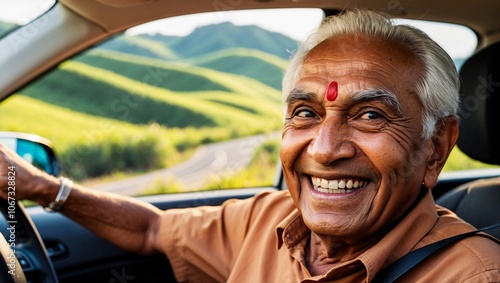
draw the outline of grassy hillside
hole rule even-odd
[[[22,94],[30,97],[42,99],[52,104],[71,109],[88,114],[124,121],[136,124],[147,124],[154,122],[170,127],[203,126],[226,126],[230,128],[245,124],[255,128],[261,127],[271,118],[276,117],[276,113],[270,111],[273,107],[280,108],[277,101],[267,101],[265,108],[261,106],[262,101],[249,106],[241,107],[233,107],[242,104],[244,100],[238,99],[233,99],[233,105],[226,103],[219,103],[215,100],[205,99],[204,96],[212,96],[216,94],[209,92],[193,95],[186,95],[150,85],[124,77],[115,73],[78,62],[67,62],[59,66],[58,71],[52,73],[39,83],[22,90]],[[246,87],[254,91],[251,95],[255,98],[255,90],[260,87],[250,85]],[[279,95],[276,90],[274,94],[279,100]],[[238,94],[232,93],[232,97],[237,98]],[[249,111],[249,107],[254,109]],[[245,86],[239,88],[245,89]]]
[[[298,45],[296,41],[282,34],[265,30],[257,26],[236,26],[226,21],[225,23],[203,26],[196,29],[186,37],[166,36],[158,34],[152,36],[148,35],[141,35],[144,37],[153,39],[162,42],[172,50],[185,58],[190,58],[227,49],[238,48],[242,48],[259,50],[269,54],[275,55],[287,60],[290,56],[290,51],[296,50]]]
[[[63,152],[67,150],[68,146],[81,142],[94,143],[101,142],[106,135],[117,133],[127,136],[141,133],[143,127],[120,121],[98,117],[77,112],[35,99],[20,95],[15,95],[2,102],[1,112],[3,117],[9,117],[0,119],[0,129],[8,131],[20,131],[27,132],[43,136],[53,141],[55,147],[58,152]]]
[[[175,91],[186,91],[217,90],[228,91],[229,89],[215,80],[211,80],[204,75],[202,70],[196,70],[192,67],[184,65],[176,65],[164,61],[110,51],[97,51],[84,54],[74,59],[89,65],[118,73],[131,79]]]
[[[281,93],[277,90],[268,86],[257,79],[253,79],[246,76],[236,75],[194,65],[199,60],[188,61],[184,63],[165,62],[161,60],[158,60],[108,51],[99,51],[83,55],[75,60],[89,64],[95,67],[103,68],[123,75],[131,79],[156,87],[160,87],[182,92],[182,95],[188,95],[202,91],[212,90],[216,90],[233,93],[235,97],[246,96],[263,101],[264,102],[269,101],[273,107],[279,107],[281,104]],[[253,55],[249,58],[255,58],[254,62],[250,62],[247,68],[258,68],[259,62],[266,62],[261,64],[271,68],[270,66],[284,67],[284,63],[278,58],[257,52],[245,52]],[[215,56],[205,56],[203,60],[209,60],[219,57],[224,57],[223,53]],[[262,59],[258,59],[256,55],[263,55]],[[190,61],[193,65],[188,64]],[[281,71],[277,70],[276,73]]]
[[[153,123],[148,125],[134,125],[129,123],[76,112],[62,107],[52,105],[35,99],[20,95],[15,95],[3,102],[1,110],[0,128],[5,131],[16,131],[36,134],[52,140],[63,166],[64,174],[77,180],[109,174],[117,171],[144,170],[170,166],[180,161],[194,148],[201,144],[225,140],[240,136],[261,133],[266,130],[264,126],[258,129],[247,127],[241,127],[230,129],[223,127],[189,128],[166,128]]]
[[[215,90],[231,92],[242,95],[249,95],[255,98],[269,100],[281,104],[281,94],[276,88],[270,87],[263,82],[270,79],[256,73],[268,73],[270,78],[275,78],[283,72],[286,64],[277,57],[256,51],[236,51],[247,55],[237,55],[234,50],[230,51],[222,52],[183,62],[170,62],[110,51],[95,51],[82,55],[75,60],[100,68],[119,73],[131,79],[145,83],[156,87],[160,87],[175,91],[184,92]],[[241,65],[228,63],[222,64],[222,59],[233,60],[238,60],[238,56],[242,56],[241,60],[247,62],[246,68],[255,70],[240,71]],[[216,60],[226,67],[221,67],[222,71],[217,71],[215,62],[210,60]],[[204,61],[207,67],[199,67],[195,64],[199,61]],[[273,70],[271,74],[260,68],[268,68]],[[238,69],[233,71],[229,70],[231,66]],[[261,59],[257,56],[263,55]],[[248,72],[248,76],[243,74]]]
[[[181,107],[176,103],[153,95],[154,92],[169,92],[165,90],[150,87],[108,71],[90,66],[77,62],[66,62],[60,66],[58,70],[48,75],[44,80],[25,89],[21,93],[27,96],[45,101],[52,104],[86,114],[109,118],[136,124],[147,124],[151,122],[156,122],[168,126],[184,127],[189,125],[202,126],[215,126],[216,122],[210,117],[187,107]],[[187,121],[185,117],[191,117]]]
[[[278,90],[281,90],[281,83],[284,72],[287,66],[287,61],[279,57],[256,50],[237,48],[239,49],[230,49],[218,52],[197,58],[193,61],[196,65],[224,72],[236,74],[253,78]]]
[[[99,49],[110,50],[125,53],[148,57],[156,59],[170,60],[174,60],[178,58],[178,55],[162,43],[156,40],[150,39],[145,37],[137,36],[118,36],[108,40],[99,46]]]
[[[21,95],[15,95],[2,102],[1,111],[0,128],[5,131],[21,131],[40,135],[52,140],[57,151],[64,152],[69,146],[79,143],[99,143],[109,135],[140,136],[154,130],[158,136],[165,137],[167,143],[179,149],[187,148],[199,144],[225,140],[237,136],[247,135],[266,132],[264,130],[251,132],[246,127],[240,127],[231,132],[224,127],[184,128],[166,128],[157,124],[141,125],[136,125],[121,121],[114,120],[76,112],[65,108],[52,105],[48,103]]]

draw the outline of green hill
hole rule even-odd
[[[277,104],[281,104],[281,95],[277,90],[257,80],[244,76],[231,74],[197,66],[193,63],[189,64],[190,60],[184,63],[166,62],[159,60],[109,51],[95,51],[84,55],[76,60],[101,68],[114,72],[122,74],[128,78],[148,84],[152,86],[165,88],[170,90],[182,92],[188,96],[188,92],[211,91],[226,91],[234,93],[237,95],[246,95],[258,99],[269,100]],[[275,57],[269,56],[272,63]],[[279,59],[274,63],[279,65]],[[253,66],[247,65],[248,69]]]
[[[276,124],[267,122],[281,116],[281,95],[279,91],[279,82],[286,63],[281,58],[257,50],[241,49],[228,49],[182,62],[164,60],[174,58],[173,53],[163,47],[157,40],[124,35],[124,40],[115,39],[115,47],[133,46],[142,48],[136,49],[128,49],[128,52],[140,50],[156,50],[156,54],[164,53],[156,58],[129,54],[105,49],[112,46],[108,41],[106,48],[99,48],[86,52],[72,60],[64,63],[37,82],[19,92],[26,96],[42,100],[54,105],[89,115],[143,125],[154,122],[167,127],[219,127],[237,128],[243,125],[251,125],[256,128]],[[251,27],[238,27],[246,30]],[[227,27],[236,28],[228,23]],[[261,31],[253,26],[252,30]]]
[[[78,57],[74,60],[96,67],[101,68],[118,73],[131,79],[144,82],[155,86],[164,88],[175,91],[190,91],[215,90],[228,91],[229,89],[213,80],[208,79],[202,74],[193,69],[191,66],[182,65],[175,68],[173,63],[167,63],[163,61],[110,51],[97,51],[97,50]]]
[[[115,120],[103,118],[77,112],[61,107],[55,106],[39,100],[20,95],[14,95],[2,103],[2,116],[9,118],[7,119],[0,119],[0,129],[7,131],[16,131],[27,132],[43,136],[53,141],[54,145],[58,152],[64,152],[69,145],[84,141],[96,139],[92,142],[99,142],[103,136],[115,133],[118,133],[124,136],[128,136],[139,133],[143,127]],[[43,123],[39,122],[43,116]]]
[[[147,94],[151,89],[115,74],[105,70],[89,66],[82,63],[72,62],[66,62],[60,66],[58,70],[48,75],[44,80],[25,89],[20,93],[33,98],[37,98],[55,105],[92,115],[110,118],[136,124],[147,124],[151,122],[156,122],[168,126],[184,127],[193,123],[197,126],[215,126],[216,122],[212,119],[195,111],[164,100],[160,100]],[[192,117],[187,121],[185,117]],[[90,90],[88,86],[93,86]],[[73,94],[68,97],[68,93]]]
[[[131,54],[153,58],[157,59],[170,60],[174,60],[178,58],[176,54],[161,42],[151,39],[145,37],[135,36],[116,36],[106,41],[99,46],[98,49],[111,50]]]
[[[282,34],[265,30],[257,26],[236,26],[228,22],[204,26],[197,28],[190,34],[184,37],[172,36],[167,36],[159,34],[153,35],[141,35],[142,38],[150,38],[162,42],[172,50],[184,58],[189,58],[232,48],[242,48],[259,50],[266,53],[278,56],[286,60],[290,57],[290,52],[297,49],[298,43],[294,40]]]
[[[243,107],[237,107],[207,99],[198,99],[192,95],[185,95],[130,79],[112,72],[77,62],[66,62],[59,67],[58,71],[52,73],[39,83],[22,90],[22,94],[30,97],[42,99],[50,103],[84,113],[124,121],[135,124],[147,124],[154,122],[170,127],[203,126],[222,126],[235,127],[242,124],[253,124],[257,127],[263,123],[273,115],[267,108],[280,105],[272,101],[266,101],[266,108],[257,103],[253,105],[253,110],[249,111]],[[237,94],[231,94],[236,104],[241,104],[243,100],[235,99]],[[215,95],[204,91],[204,95]],[[72,92],[72,97],[66,94]],[[260,115],[253,115],[258,111]],[[94,89],[89,89],[90,84]]]
[[[21,95],[15,95],[3,102],[0,123],[0,128],[5,131],[13,131],[33,133],[51,139],[62,164],[63,174],[77,180],[109,174],[117,171],[141,171],[170,166],[186,158],[186,153],[181,151],[192,148],[204,143],[230,139],[235,136],[262,133],[266,130],[260,125],[261,129],[256,129],[240,127],[231,131],[225,128],[190,128],[181,129],[177,128],[169,129],[154,124],[146,125],[133,125],[129,123],[77,112]]]
[[[161,137],[167,139],[172,146],[183,146],[187,143],[198,144],[208,139],[215,140],[223,140],[231,137],[225,128],[196,128],[191,127],[182,129],[159,127],[155,124],[143,125],[136,125],[126,122],[78,112],[22,95],[14,95],[2,102],[0,128],[4,131],[16,131],[33,133],[47,138],[53,141],[58,152],[64,152],[68,146],[80,143],[95,143],[100,142],[108,136],[119,135],[124,137],[139,136],[149,133],[153,130]],[[239,126],[242,134],[263,133],[267,130],[263,123],[259,123],[260,131]],[[39,122],[43,116],[43,123]],[[275,117],[278,122],[280,117]]]
[[[281,89],[281,83],[283,75],[287,66],[287,61],[279,57],[256,50],[244,49],[238,48],[240,49],[230,49],[221,51],[198,58],[193,59],[193,63],[199,66],[230,73],[246,76],[266,84],[278,90]]]

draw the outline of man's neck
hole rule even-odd
[[[332,268],[340,264],[353,260],[372,246],[378,239],[370,238],[372,240],[360,242],[360,244],[348,244],[343,241],[329,237],[323,237],[311,232],[311,236],[305,250],[305,258],[306,266],[312,276],[325,274]]]

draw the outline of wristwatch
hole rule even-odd
[[[62,177],[58,177],[61,182],[60,188],[56,197],[54,201],[51,201],[47,207],[45,207],[46,210],[50,212],[55,212],[60,211],[63,207],[70,193],[72,188],[73,182],[67,178]]]

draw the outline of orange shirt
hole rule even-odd
[[[161,236],[164,248],[179,282],[355,282],[370,282],[378,271],[411,251],[443,239],[475,229],[451,212],[435,205],[431,193],[427,193],[411,212],[380,241],[353,260],[339,264],[324,275],[312,277],[304,265],[304,250],[311,232],[304,224],[287,191],[263,192],[252,198],[244,200],[229,200],[219,207],[204,207],[168,210],[162,215]],[[485,237],[475,236],[465,239],[435,254],[409,272],[399,281],[404,282],[500,282],[500,245]]]

